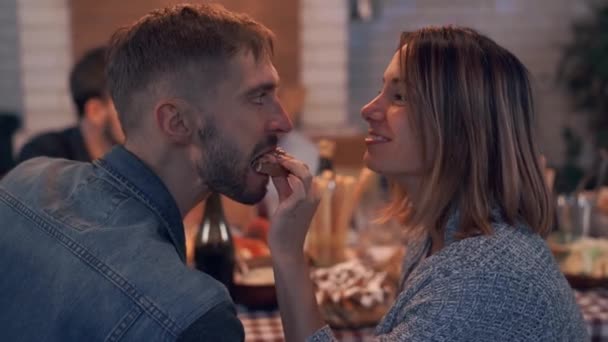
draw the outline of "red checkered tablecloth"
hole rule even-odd
[[[594,289],[586,291],[575,291],[575,297],[581,309],[593,342],[600,341],[604,341],[608,342],[608,289]],[[239,317],[244,325],[247,342],[264,342],[283,341],[283,335],[282,326],[278,311],[249,311],[244,308],[239,308]],[[374,328],[364,328],[366,329],[348,330],[339,330],[335,331],[336,337],[341,341],[353,342],[358,341],[368,341],[372,339]]]
[[[587,328],[591,337],[591,341],[608,341],[608,289],[603,288],[584,291],[575,291],[576,300],[580,307],[584,318],[587,324]]]
[[[239,313],[239,317],[244,325],[246,342],[275,342],[284,341],[281,320],[278,311],[248,311],[240,307]],[[350,342],[369,341],[373,335],[374,327],[354,330],[334,330],[334,333],[340,341]]]

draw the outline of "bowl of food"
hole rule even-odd
[[[270,257],[260,257],[246,260],[235,273],[232,294],[235,303],[243,305],[250,309],[256,310],[273,309],[277,307],[277,302],[274,276]]]
[[[608,240],[601,238],[583,238],[567,243],[561,242],[553,236],[548,242],[551,250],[559,265],[561,270],[572,287],[578,289],[585,289],[597,287],[608,287]]]
[[[354,259],[326,268],[318,268],[312,272],[312,278],[315,288],[315,294],[323,315],[328,324],[334,328],[356,328],[376,325],[389,309],[396,295],[397,283],[386,271],[378,270],[359,259]]]

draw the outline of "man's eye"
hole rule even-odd
[[[268,93],[267,92],[263,92],[258,94],[253,98],[253,102],[260,105],[264,103],[264,99],[265,99]]]

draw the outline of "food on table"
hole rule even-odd
[[[264,241],[257,239],[244,237],[234,236],[233,239],[236,251],[238,256],[246,260],[254,258],[270,256],[270,251],[267,245]]]
[[[260,282],[259,273],[268,273],[268,270],[263,270],[263,268],[269,268],[272,272],[270,260],[270,250],[267,243],[267,239],[269,223],[266,219],[258,218],[253,221],[244,231],[244,236],[234,236],[233,238],[235,249],[237,265],[235,275],[235,283],[245,281],[241,285],[247,286],[256,284],[259,285],[274,285],[274,277]]]
[[[312,278],[315,285],[315,295],[327,322],[334,327],[353,327],[373,325],[377,324],[389,308],[395,297],[397,288],[396,283],[386,272],[375,270],[358,259],[355,259],[341,263],[329,268],[320,268],[312,272]]]
[[[235,283],[242,285],[251,286],[255,286],[274,285],[274,276],[272,267],[266,266],[267,267],[250,268],[246,273],[239,272],[235,273]]]
[[[250,238],[257,239],[261,240],[267,244],[269,228],[270,228],[270,224],[268,220],[262,217],[257,217],[249,223],[249,225],[245,228],[244,233],[245,236]]]
[[[272,266],[272,262],[270,256],[264,257],[256,257],[245,260],[237,258],[239,262],[234,274],[234,282],[235,286],[231,289],[231,294],[235,302],[255,310],[256,309],[276,308],[277,303],[274,276]]]
[[[584,238],[566,245],[561,245],[559,249],[553,248],[554,252],[561,253],[560,262],[560,267],[563,273],[568,275],[585,276],[595,278],[608,278],[608,239]]]
[[[366,264],[378,271],[382,271],[387,272],[388,276],[398,282],[401,276],[401,271],[404,255],[405,257],[405,247],[402,245],[379,245],[377,246],[369,246],[364,249],[357,251],[357,255]]]

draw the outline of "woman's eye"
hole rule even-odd
[[[394,95],[394,101],[399,104],[401,104],[405,102],[406,100],[405,96],[401,94],[398,93]]]

